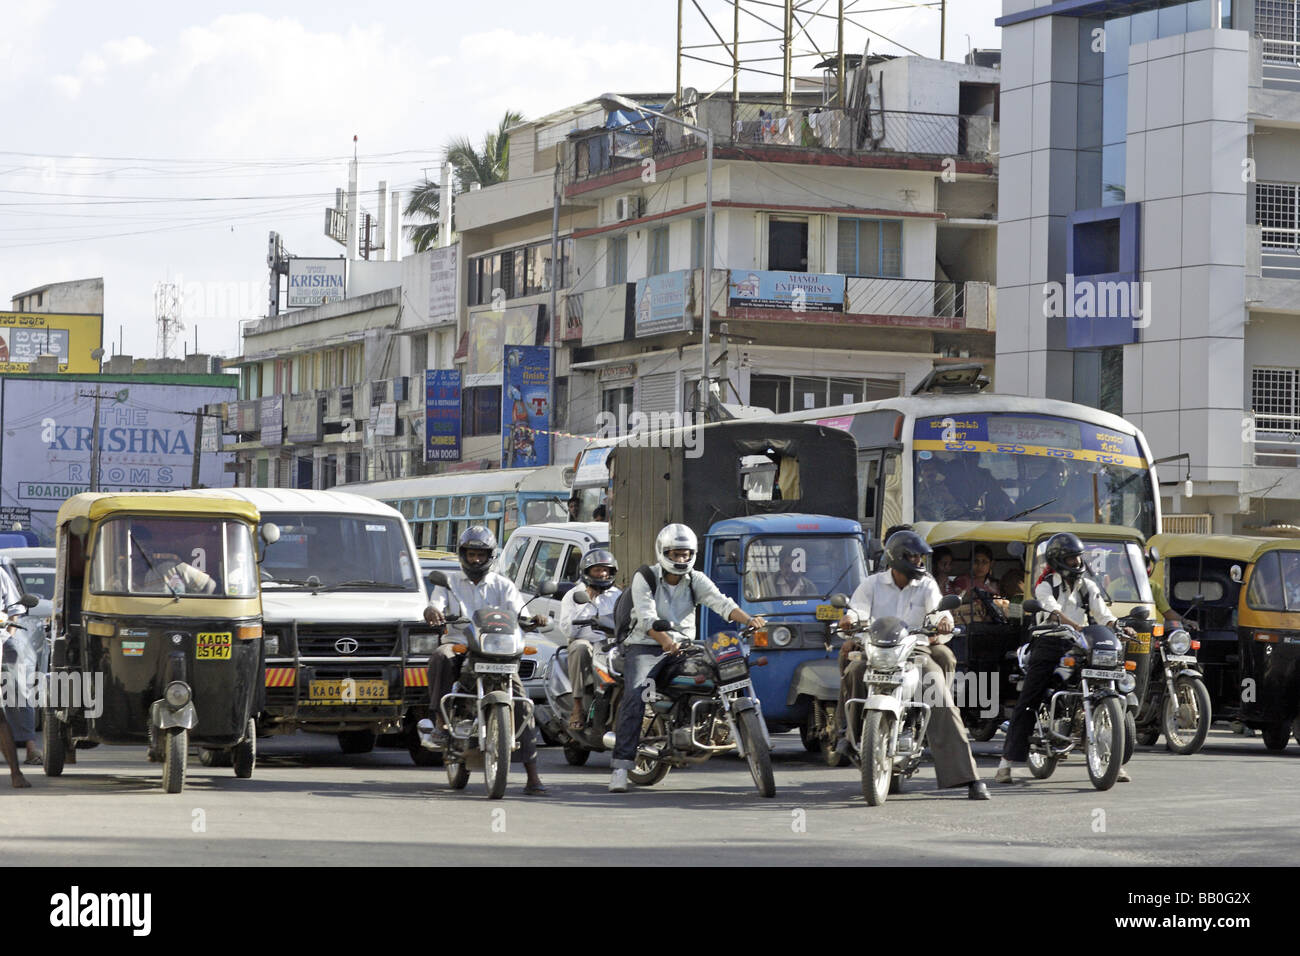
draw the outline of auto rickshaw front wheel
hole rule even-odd
[[[183,788],[188,755],[188,729],[181,727],[163,730],[164,743],[163,776],[164,791],[168,793],[180,793]]]
[[[55,777],[62,775],[68,750],[64,726],[50,708],[42,708],[43,719],[42,734],[43,758],[43,768],[46,776]]]
[[[1280,752],[1286,749],[1291,730],[1285,722],[1266,725],[1261,728],[1261,736],[1267,749]]]
[[[254,718],[250,717],[246,726],[245,739],[229,751],[236,778],[244,779],[251,778],[256,763],[257,749],[257,741],[256,724]]]

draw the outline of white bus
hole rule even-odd
[[[518,525],[567,520],[573,468],[553,465],[528,469],[494,469],[350,484],[336,489],[377,499],[395,508],[406,518],[418,548],[454,550],[459,536],[467,527],[477,524],[489,527],[502,543]]]
[[[858,444],[860,521],[875,537],[897,523],[948,520],[1015,520],[1091,522],[1132,527],[1149,536],[1162,528],[1157,479],[1148,443],[1140,430],[1120,417],[1075,403],[979,392],[972,385],[961,392],[961,381],[971,378],[968,367],[938,369],[911,395],[778,415],[762,414],[751,420],[817,422],[851,432]],[[575,489],[585,496],[598,495],[609,480],[603,463],[614,440],[594,440],[580,455]]]

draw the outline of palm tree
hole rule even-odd
[[[464,136],[454,138],[445,145],[444,161],[452,166],[455,192],[464,193],[475,183],[485,187],[504,181],[508,174],[509,144],[508,129],[524,121],[523,114],[510,110],[503,115],[496,130],[487,132],[484,136],[482,148],[478,149]],[[416,217],[425,220],[407,227],[416,252],[425,251],[438,240],[441,191],[439,183],[426,179],[413,192],[404,209],[406,217]]]

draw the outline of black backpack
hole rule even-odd
[[[634,607],[632,595],[632,583],[627,588],[622,591],[617,599],[612,613],[615,630],[615,644],[623,644],[634,626]],[[653,595],[657,593],[659,579],[650,565],[642,565],[635,573],[634,577],[641,576]],[[690,571],[686,573],[693,605],[698,603],[694,586],[694,572]]]

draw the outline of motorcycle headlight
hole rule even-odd
[[[522,650],[522,640],[515,634],[487,634],[482,636],[481,646],[484,653],[494,655],[510,655],[519,654]]]
[[[1135,690],[1136,686],[1136,678],[1134,674],[1125,670],[1117,682],[1118,688],[1121,693],[1128,694]]]
[[[1108,648],[1099,648],[1094,650],[1091,656],[1091,662],[1094,666],[1101,667],[1108,667],[1115,666],[1118,662],[1118,653],[1114,649]]]
[[[793,632],[789,627],[783,626],[779,626],[770,631],[770,639],[775,646],[784,647],[789,645],[793,639]]]
[[[719,667],[719,678],[724,681],[729,681],[737,679],[744,676],[747,670],[747,666],[744,661],[733,661]]]
[[[895,669],[899,664],[903,649],[901,645],[886,647],[868,644],[867,651],[868,664],[872,667],[882,669]]]
[[[1191,647],[1191,639],[1189,633],[1185,630],[1180,628],[1175,630],[1167,637],[1167,645],[1170,652],[1178,657],[1187,654]]]
[[[433,653],[440,641],[440,634],[418,633],[410,635],[409,644],[409,653],[418,656],[427,656]]]

